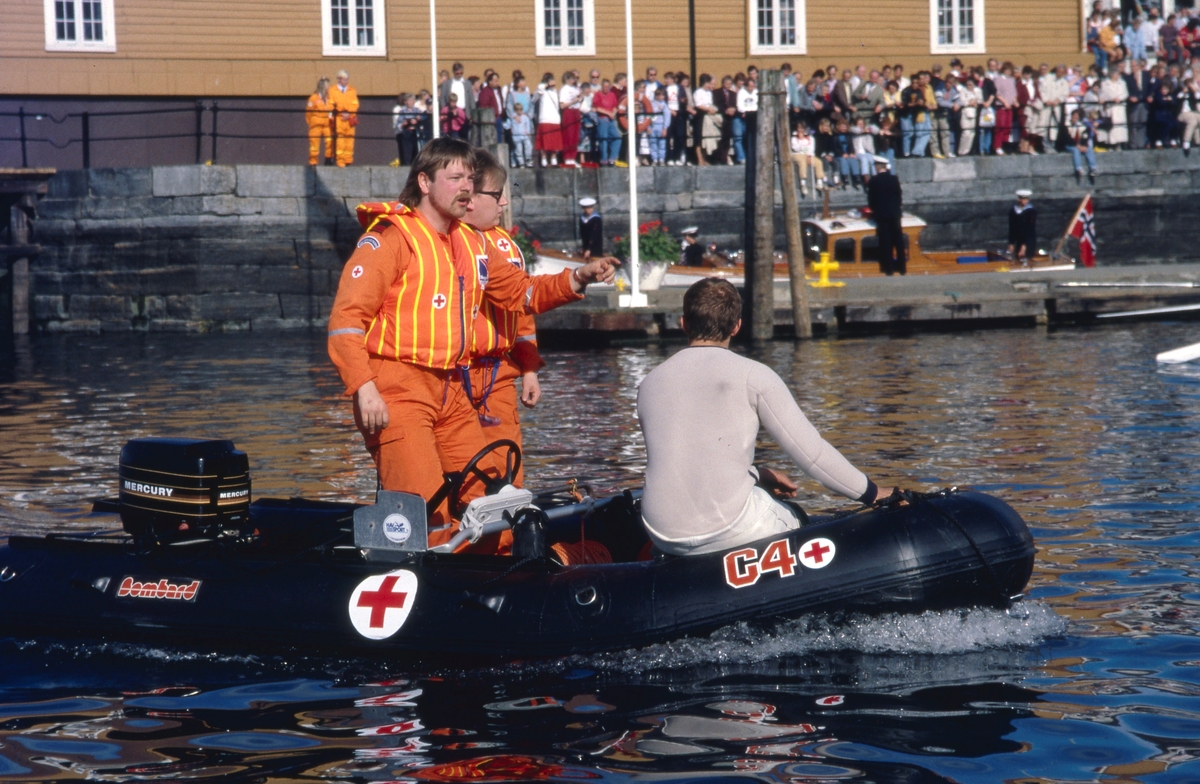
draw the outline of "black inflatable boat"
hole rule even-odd
[[[81,535],[13,536],[0,550],[0,634],[157,642],[225,650],[297,649],[352,653],[449,654],[519,658],[619,649],[705,633],[734,622],[830,611],[916,611],[975,606],[1005,606],[1026,587],[1035,557],[1032,538],[1020,515],[999,499],[972,491],[909,496],[909,502],[810,520],[802,529],[725,552],[683,558],[650,554],[639,516],[639,492],[584,500],[507,489],[472,503],[457,541],[433,550],[426,545],[425,503],[415,496],[381,492],[375,505],[268,499],[251,502],[246,457],[229,442],[145,439],[131,442],[122,453],[120,498],[97,508],[122,514],[123,529]],[[512,526],[514,556],[489,556],[452,553],[458,541]],[[559,564],[554,545],[582,541],[610,555],[612,563]]]

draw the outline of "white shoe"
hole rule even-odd
[[[1005,151],[1002,149],[998,149],[995,151],[995,155],[999,155],[1000,156],[1005,155]]]
[[[1182,142],[1182,149],[1186,150],[1190,149],[1190,141],[1186,140]]]

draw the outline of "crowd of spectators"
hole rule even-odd
[[[1095,148],[1192,147],[1200,138],[1200,15],[1186,9],[1162,19],[1153,7],[1145,18],[1130,11],[1125,25],[1118,10],[1108,10],[1097,0],[1086,33],[1092,64],[1020,65],[994,60],[968,65],[957,58],[908,75],[902,64],[841,68],[833,63],[805,77],[783,62],[793,157],[804,176],[812,170],[816,186],[860,187],[869,176],[872,156],[895,158],[1056,153],[1071,152],[1078,175],[1095,175]],[[468,78],[458,62],[439,82],[440,131],[466,138],[475,108],[493,109],[498,136],[509,144],[512,166],[622,166],[628,158],[627,74],[618,73],[607,79],[599,70],[545,73],[533,83],[518,69],[505,84],[492,68]],[[757,112],[757,68],[751,64],[745,71],[720,77],[702,73],[694,86],[685,71],[661,73],[654,66],[632,84],[639,161],[645,165],[708,165],[744,163]],[[431,95],[403,93],[393,113],[401,163],[408,163],[431,132]]]

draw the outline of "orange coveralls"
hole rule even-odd
[[[338,85],[333,85],[329,91],[330,103],[334,113],[333,122],[336,128],[336,165],[342,167],[352,164],[354,155],[355,131],[357,124],[357,112],[359,108],[359,101],[355,87],[347,86],[344,94]],[[342,118],[343,112],[349,114],[349,120]]]
[[[366,433],[356,404],[354,418],[376,463],[384,489],[414,493],[428,500],[442,485],[444,472],[456,471],[488,443],[478,417],[463,389],[461,368],[469,362],[472,323],[485,299],[506,310],[542,312],[582,297],[571,290],[570,273],[532,278],[499,255],[489,254],[480,232],[456,220],[447,234],[438,233],[420,213],[398,204],[365,204],[358,207],[359,221],[368,229],[344,267],[329,321],[328,350],[351,396],[367,381],[374,381],[389,410],[389,427],[372,434]],[[452,535],[447,505],[442,503],[430,516],[430,546],[441,544]],[[482,484],[469,477],[463,496],[467,501],[484,493]],[[481,466],[485,470],[498,468],[498,459]],[[492,537],[491,550],[501,546],[498,537]]]
[[[534,319],[530,313],[505,310],[485,301],[474,323],[469,395],[479,414],[485,437],[490,441],[502,439],[512,440],[523,449],[515,379],[527,372],[536,372],[546,365],[538,352]],[[525,260],[518,246],[503,228],[495,227],[482,233],[488,244],[489,255],[498,255],[518,269],[525,271]],[[523,487],[523,468],[518,471],[515,484]]]
[[[331,126],[332,96],[328,99],[322,99],[319,93],[315,93],[308,99],[305,118],[308,126],[308,133],[310,145],[309,165],[317,165],[322,162],[320,158],[321,148],[321,139],[324,138],[324,157],[332,159],[334,155],[331,134]]]

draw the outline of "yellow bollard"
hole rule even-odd
[[[823,251],[820,255],[820,261],[813,264],[813,269],[819,273],[819,280],[809,284],[814,287],[841,287],[846,284],[840,281],[833,282],[829,280],[829,272],[839,270],[840,264],[835,261],[830,261],[829,253]]]

